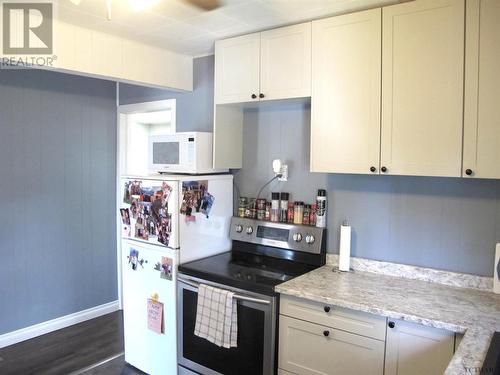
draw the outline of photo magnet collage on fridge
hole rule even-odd
[[[186,221],[195,221],[196,219],[193,213],[200,213],[200,212],[208,218],[215,199],[213,195],[208,192],[208,181],[185,181],[182,185],[183,199],[180,210],[180,214],[186,215]]]
[[[148,240],[152,238],[157,238],[158,242],[168,246],[171,232],[171,222],[172,216],[168,212],[168,201],[172,192],[172,188],[164,181],[161,186],[143,187],[141,181],[127,181],[124,187],[124,195],[123,202],[130,205],[130,209],[120,209],[122,221],[123,234],[126,236],[132,236],[132,230],[133,230],[133,236],[144,240]],[[136,222],[133,229],[132,229],[131,218]]]

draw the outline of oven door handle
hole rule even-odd
[[[233,298],[234,298],[245,301],[269,305],[271,302],[267,300],[259,299],[234,293]],[[198,288],[200,284],[193,281],[178,277],[178,281],[186,284],[198,289]]]

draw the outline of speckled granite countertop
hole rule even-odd
[[[500,331],[500,296],[490,292],[443,285],[435,283],[359,271],[348,273],[332,272],[332,265],[327,265],[277,286],[276,291],[283,294],[299,297],[361,311],[412,322],[465,334],[445,373],[449,375],[478,373],[486,355],[493,332]]]

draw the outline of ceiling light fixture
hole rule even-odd
[[[136,12],[140,12],[151,8],[161,2],[161,0],[128,0],[128,2],[132,9]]]

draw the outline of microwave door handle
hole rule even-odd
[[[270,301],[246,296],[235,293],[233,296],[235,298],[244,301],[252,302],[256,303],[269,305]],[[200,284],[183,278],[178,277],[178,281],[186,284],[189,285],[194,288],[198,289],[199,285]]]

